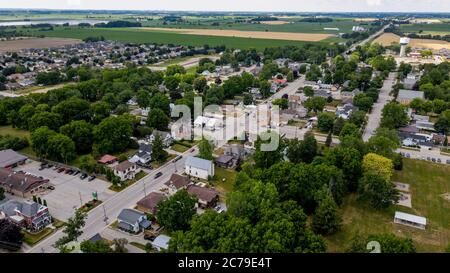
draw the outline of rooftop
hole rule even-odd
[[[115,170],[120,171],[118,172],[123,172],[132,167],[136,165],[135,164],[130,162],[130,161],[127,160],[122,162],[121,163],[116,166],[115,165]]]
[[[197,157],[189,156],[186,160],[186,166],[189,166],[194,167],[200,169],[206,170],[210,170],[211,169],[212,161],[203,159]]]
[[[28,158],[10,149],[6,149],[8,150],[4,150],[0,151],[0,167],[2,168],[7,167],[9,166],[25,160]]]
[[[159,203],[167,198],[168,197],[164,194],[159,192],[152,192],[136,203],[136,204],[147,209],[151,209],[152,210],[156,208]]]
[[[398,98],[401,99],[411,99],[418,98],[423,99],[424,97],[424,92],[420,91],[415,91],[402,89],[400,90],[399,91]]]
[[[187,189],[188,193],[195,196],[200,200],[207,201],[205,202],[210,202],[214,200],[218,195],[218,193],[216,190],[204,187],[202,187],[195,185],[189,185]]]

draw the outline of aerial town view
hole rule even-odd
[[[255,254],[288,253],[450,253],[450,1],[401,0],[303,1],[180,1],[103,1],[99,0],[41,1],[19,0],[0,2],[0,256],[53,253],[141,253],[148,257],[167,254],[218,253]],[[256,266],[269,267],[269,257]]]

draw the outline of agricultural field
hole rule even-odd
[[[273,39],[277,40],[300,41],[307,41],[318,42],[333,36],[329,34],[307,33],[276,32],[251,31],[235,30],[211,29],[184,29],[150,28],[139,28],[139,30],[162,31],[167,31],[187,35],[200,35],[209,36],[232,37],[248,38],[259,39]]]
[[[34,36],[43,35],[50,37],[81,39],[92,36],[102,36],[109,40],[115,40],[120,42],[143,43],[171,44],[193,46],[202,46],[206,44],[213,46],[224,45],[230,48],[239,48],[243,49],[254,48],[261,51],[267,47],[274,47],[290,45],[300,46],[306,43],[302,41],[292,41],[269,39],[259,39],[235,37],[208,36],[200,35],[188,35],[170,32],[171,31],[158,31],[134,29],[112,29],[90,28],[68,27],[55,27],[53,31],[42,31],[30,29],[24,29],[25,34]]]
[[[413,47],[424,48],[429,48],[433,50],[438,50],[443,48],[450,49],[450,43],[442,40],[424,39],[411,39],[409,45]],[[392,33],[385,33],[373,41],[375,42],[373,43],[378,43],[384,46],[388,46],[394,43],[399,43],[400,38],[401,37],[397,35]]]
[[[79,43],[82,41],[77,39],[63,38],[23,38],[23,39],[3,41],[0,41],[0,54],[7,52],[19,51],[23,49],[32,48],[45,48],[62,46]]]
[[[346,198],[342,207],[341,212],[343,220],[343,227],[341,231],[334,235],[327,237],[329,251],[334,252],[340,252],[344,251],[352,237],[358,231],[364,235],[384,233],[393,233],[399,236],[412,239],[416,246],[418,252],[443,252],[450,242],[450,229],[449,225],[450,221],[450,199],[444,195],[450,192],[450,166],[446,166],[423,161],[408,159],[404,159],[404,167],[402,171],[396,171],[392,180],[396,182],[406,183],[410,185],[410,192],[412,195],[412,208],[400,206],[392,206],[388,209],[384,210],[376,210],[369,206],[358,201],[356,195],[351,195]],[[425,231],[393,223],[395,211],[399,211],[422,216],[427,218],[427,227]]]
[[[401,25],[400,30],[405,33],[409,33],[424,34],[441,35],[445,35],[450,34],[450,23],[436,23],[434,24],[417,24]]]

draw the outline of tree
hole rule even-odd
[[[159,223],[166,228],[171,231],[183,230],[187,230],[189,226],[189,223],[194,215],[196,214],[196,210],[195,206],[197,199],[190,196],[186,190],[180,190],[170,197],[162,202],[158,203],[157,208],[157,213],[156,217]]]
[[[396,129],[390,130],[386,128],[381,128],[381,127],[377,129],[376,134],[369,139],[366,145],[366,151],[369,152],[375,153],[382,156],[392,159],[396,149],[400,146],[400,142]]]
[[[385,157],[373,153],[369,153],[364,156],[363,161],[363,168],[364,172],[367,172],[375,174],[379,176],[385,180],[390,180],[393,174],[393,165],[392,160],[389,159]]]
[[[318,116],[318,122],[317,126],[320,131],[323,132],[331,132],[333,128],[335,117],[335,115],[331,113],[325,112],[324,113],[320,113]]]
[[[167,89],[171,91],[175,91],[178,87],[180,83],[180,81],[179,77],[173,76],[166,76],[164,80],[164,84]]]
[[[31,141],[33,150],[36,154],[39,157],[43,157],[43,158],[47,157],[50,148],[48,145],[48,141],[52,136],[56,135],[56,132],[52,130],[45,126],[46,127],[41,127],[35,130],[35,131],[31,133]]]
[[[310,97],[312,98],[308,98],[304,103],[304,106],[310,111],[318,112],[323,110],[326,104],[326,99],[322,97]]]
[[[385,178],[374,172],[366,172],[360,182],[358,191],[359,193],[359,198],[364,201],[368,201],[374,208],[378,209],[382,209],[386,208],[395,203],[399,201],[399,193],[396,189],[394,184],[390,181]]]
[[[83,232],[82,229],[84,227],[86,218],[87,218],[87,214],[79,210],[76,210],[75,215],[68,219],[66,224],[62,232],[66,235],[65,236],[59,239],[55,244],[55,246],[59,248],[68,243],[72,241],[77,241],[78,237],[82,235]]]
[[[346,123],[340,132],[339,136],[341,140],[347,136],[351,136],[354,137],[359,138],[361,137],[361,133],[360,130],[355,124],[351,123]]]
[[[293,82],[295,78],[294,77],[294,73],[291,71],[289,71],[287,75],[287,81],[289,82]]]
[[[157,109],[157,108],[162,110],[167,115],[171,114],[170,113],[170,102],[169,98],[159,93],[157,93],[151,98],[150,103],[150,107],[152,110]]]
[[[93,126],[90,124],[83,120],[78,121],[73,121],[65,125],[60,128],[60,132],[64,135],[68,136],[74,141],[77,153],[81,154],[85,154],[90,152],[92,148],[93,140],[93,132],[92,134]]]
[[[440,114],[438,119],[436,123],[435,124],[435,129],[439,132],[444,133],[442,134],[448,135],[450,132],[450,109],[445,111]]]
[[[36,77],[36,82],[37,84],[50,85],[54,85],[58,84],[63,80],[62,76],[59,71],[51,71],[49,72],[40,72]]]
[[[133,130],[131,117],[127,115],[123,115],[116,117],[109,117],[103,120],[99,125],[95,126],[93,132],[95,143],[95,147],[97,152],[101,154],[113,152],[121,152],[126,149],[130,142],[130,137],[132,136]]]
[[[19,111],[18,114],[18,118],[13,120],[12,121],[12,125],[18,128],[27,130],[29,127],[29,122],[31,118],[36,112],[35,113],[35,108],[34,106],[30,104],[25,104],[27,105],[22,106]]]
[[[206,81],[205,77],[199,77],[195,79],[193,83],[194,89],[200,92],[204,92],[206,90],[207,86],[207,79]]]
[[[273,106],[274,105],[278,105],[280,108],[281,109],[288,109],[289,107],[289,103],[288,99],[284,98],[279,98],[281,99],[276,99],[272,101]]]
[[[309,97],[313,97],[314,95],[314,91],[312,87],[310,86],[306,86],[303,88],[303,92],[305,96]]]
[[[124,238],[115,238],[114,240],[113,238],[114,252],[117,253],[127,253],[128,251],[125,246],[128,244],[128,240]]]
[[[90,105],[88,101],[76,97],[72,97],[71,99],[65,100],[61,102],[52,109],[53,112],[61,115],[64,124],[69,122],[73,120],[83,120],[90,121],[91,118]]]
[[[361,94],[357,94],[353,99],[353,104],[361,110],[367,112],[369,112],[372,108],[374,102],[373,99],[364,93],[359,93]]]
[[[209,160],[213,160],[213,155],[212,157],[213,151],[213,146],[210,141],[206,140],[208,139],[203,138],[199,143],[198,145],[199,147],[199,157],[203,159]]]
[[[0,245],[1,248],[11,249],[15,250],[19,250],[21,248],[23,236],[24,236],[21,231],[21,228],[13,223],[7,219],[0,219],[0,242],[2,242]]]
[[[91,117],[92,123],[97,124],[98,124],[104,119],[110,116],[111,111],[112,109],[110,104],[104,101],[97,101],[91,105]]]
[[[156,136],[152,144],[153,144],[152,153],[152,158],[155,160],[163,162],[166,158],[167,158],[168,154],[164,149],[164,146],[162,138],[161,139],[160,135],[156,135]]]
[[[352,112],[349,117],[348,121],[354,124],[358,127],[361,127],[365,121],[366,117],[366,112],[359,110],[355,110],[357,111],[352,111]]]
[[[331,196],[327,195],[320,203],[314,215],[313,214],[312,227],[313,231],[317,233],[326,235],[327,234],[332,234],[338,231],[341,227],[342,220],[337,211],[337,206],[335,202]]]
[[[327,136],[325,143],[326,147],[330,147],[332,143],[332,135],[331,131],[330,131]]]
[[[333,127],[333,131],[332,129],[334,135],[339,135],[346,123],[346,122],[343,118],[339,117],[335,119]]]
[[[105,240],[101,240],[94,242],[93,242],[89,240],[84,240],[86,241],[81,242],[80,246],[80,250],[84,253],[113,253],[114,251]]]
[[[141,89],[138,93],[136,97],[138,105],[142,108],[146,108],[150,106],[150,102],[152,97],[151,96],[151,95],[147,90]]]
[[[55,134],[49,138],[47,143],[48,147],[48,157],[53,160],[62,162],[67,163],[74,159],[76,157],[75,144],[68,136],[60,134]]]
[[[317,142],[314,135],[307,134],[303,141],[295,140],[291,140],[287,141],[286,150],[286,155],[290,162],[295,163],[305,162],[306,163],[311,163],[317,154]]]
[[[395,102],[390,102],[383,108],[382,113],[381,123],[380,125],[381,127],[385,127],[390,129],[394,129],[407,125],[409,120],[406,110],[405,106],[402,105]]]
[[[343,147],[341,146],[336,148],[329,150],[325,157],[325,162],[338,168],[342,170],[343,175],[343,179],[347,182],[347,188],[352,191],[357,189],[357,183],[362,174],[362,168],[361,159],[362,157],[360,152],[354,148],[348,147]]]
[[[5,200],[5,193],[4,195],[5,191],[4,188],[0,187],[0,200],[1,202],[4,198]]]
[[[167,76],[172,76],[178,74],[185,74],[186,72],[185,68],[183,66],[179,65],[168,65],[165,72]]]
[[[275,150],[268,151],[264,151],[262,148],[263,143],[259,135],[255,144],[256,148],[256,150],[253,156],[254,162],[255,160],[256,167],[264,169],[264,168],[268,168],[274,164],[275,164],[281,161],[283,157],[282,156],[282,146],[280,142],[278,146]],[[278,135],[274,136],[273,133],[271,137],[279,137]]]
[[[151,128],[163,131],[167,130],[170,120],[168,116],[166,115],[164,111],[158,108],[156,108],[151,110],[146,122],[146,125]]]
[[[243,104],[245,105],[249,105],[253,104],[253,96],[250,94],[245,94],[243,100]]]
[[[378,235],[372,235],[368,237],[368,241],[376,241],[380,243],[381,247],[381,253],[416,253],[416,248],[412,239],[408,238],[402,238],[398,237],[393,234],[380,234]]]
[[[46,126],[47,127],[55,131],[59,130],[59,128],[62,124],[62,116],[56,113],[45,112],[41,112],[39,113],[34,114],[29,122],[29,127],[30,131],[33,131],[40,127]]]

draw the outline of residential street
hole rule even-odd
[[[84,232],[77,241],[82,241],[90,238],[94,235],[98,233],[102,234],[104,230],[108,228],[109,225],[115,221],[117,217],[124,208],[133,208],[137,202],[145,196],[144,189],[147,194],[165,187],[164,184],[170,177],[173,173],[177,172],[179,173],[183,172],[185,160],[188,155],[196,155],[199,149],[195,148],[195,151],[191,153],[191,149],[184,153],[182,159],[175,163],[169,162],[160,168],[152,171],[144,178],[107,200],[103,204],[89,212],[83,232]],[[58,239],[64,236],[62,229],[45,239],[35,246],[29,249],[28,252],[35,253],[47,253],[58,252],[58,250],[52,246]],[[162,172],[164,174],[157,179],[154,179],[154,175],[158,172]],[[104,211],[106,211],[106,215],[108,218],[107,222],[104,221]]]
[[[378,102],[373,105],[372,111],[369,115],[368,123],[367,124],[363,136],[363,141],[368,141],[369,138],[374,135],[376,130],[379,126],[381,120],[382,110],[386,104],[390,102],[393,98],[389,93],[391,92],[392,88],[396,81],[397,73],[394,72],[389,74],[389,76],[384,82],[383,86],[380,91]]]

